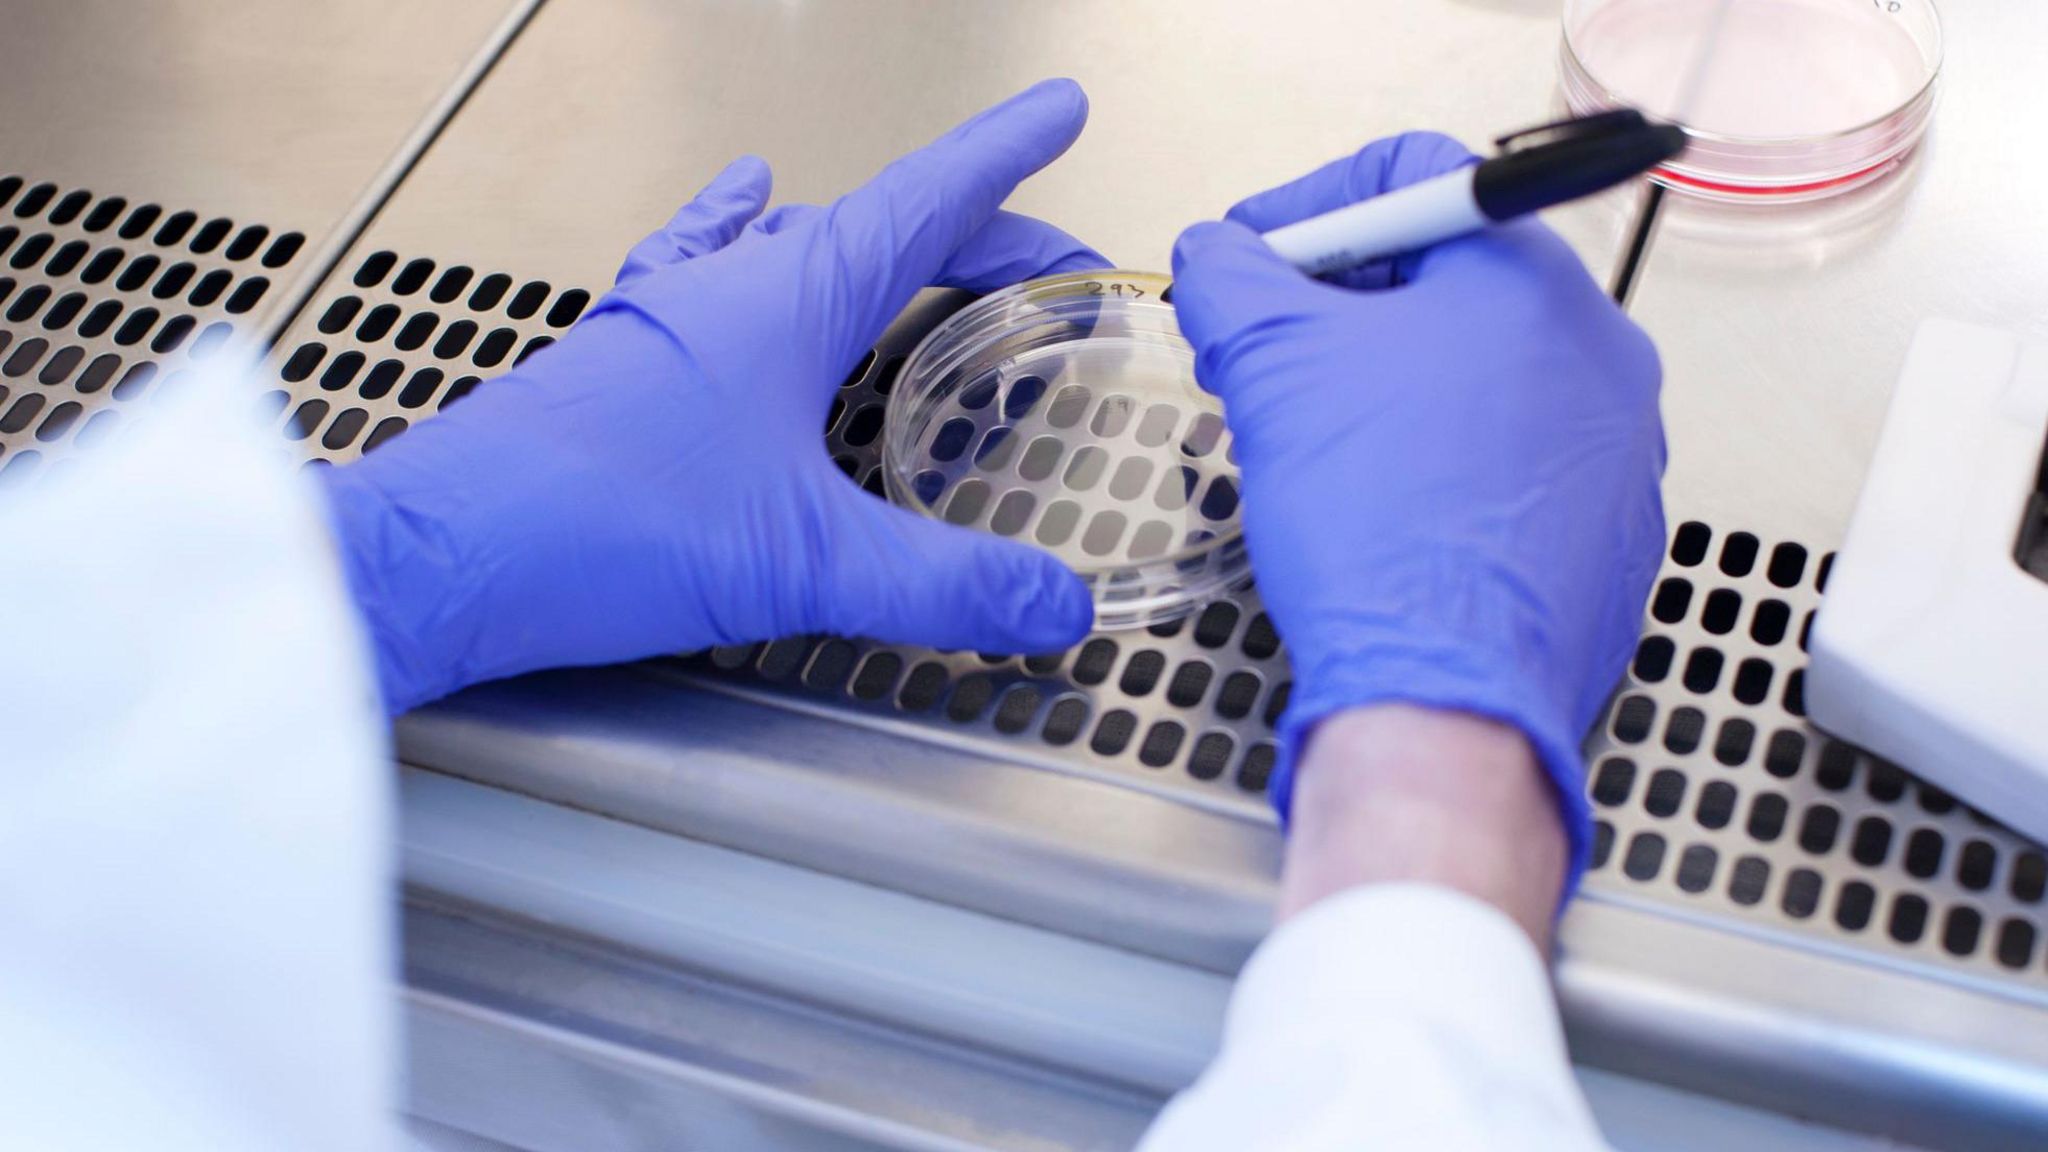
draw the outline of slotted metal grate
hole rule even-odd
[[[337,279],[315,304],[315,334],[278,350],[274,363],[280,387],[266,392],[262,403],[288,439],[300,445],[308,461],[344,462],[376,448],[418,421],[466,395],[485,374],[511,367],[554,340],[554,334],[572,324],[590,301],[589,292],[573,288],[559,291],[539,279],[517,284],[504,272],[481,273],[466,265],[439,266],[425,258],[410,259],[400,268],[397,254],[381,250],[366,257],[346,280]]]
[[[277,278],[282,278],[304,248],[303,234],[199,214],[9,175],[0,178],[0,475],[15,482],[75,449],[100,442],[129,420],[138,400],[174,390],[186,364],[216,352],[251,320]]]
[[[1678,525],[1628,680],[1590,749],[1590,790],[1598,817],[1593,888],[1619,897],[1654,899],[1876,952],[2039,988],[2048,972],[2041,947],[2048,860],[2041,849],[1903,769],[1823,734],[1803,721],[1804,648],[1832,558],[1788,540],[1767,544],[1741,531],[1718,534],[1698,521]]]
[[[1630,674],[1588,747],[1597,849],[1587,891],[1603,898],[1672,908],[1734,926],[1836,945],[1897,963],[2038,991],[2048,979],[2042,941],[2048,854],[1906,772],[1819,733],[1803,720],[1804,641],[1832,558],[1804,545],[1688,521],[1677,525]],[[1253,588],[1155,629],[1095,635],[1068,652],[1038,657],[934,651],[822,636],[724,648],[677,658],[683,667],[722,689],[871,724],[980,745],[995,753],[1143,786],[1268,820],[1262,792],[1276,756],[1273,729],[1291,690],[1283,645]],[[280,428],[312,461],[344,461],[376,447],[554,339],[588,305],[590,293],[415,259],[377,251],[314,303],[317,334],[273,353],[281,387],[270,394]],[[963,297],[933,297],[896,324],[839,390],[825,429],[827,448],[843,472],[879,498],[879,425],[899,369],[915,341]]]

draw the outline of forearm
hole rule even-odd
[[[1320,724],[1308,742],[1298,769],[1278,915],[1283,922],[1325,897],[1359,886],[1406,881],[1434,884],[1470,895],[1504,912],[1545,951],[1565,869],[1567,845],[1551,786],[1523,735],[1508,726],[1473,716],[1400,705],[1383,705],[1343,712]]]
[[[1141,1152],[1341,1152],[1358,1148],[1520,1148],[1607,1152],[1570,1069],[1543,955],[1568,856],[1553,787],[1519,730],[1469,715],[1386,704],[1337,713],[1316,727],[1300,764],[1278,926],[1238,977],[1217,1057],[1199,1081],[1178,1097],[1149,1132]]]

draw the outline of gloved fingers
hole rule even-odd
[[[731,162],[660,229],[641,240],[628,253],[617,276],[616,285],[623,286],[659,268],[722,249],[762,212],[772,192],[772,174],[765,160],[748,154]]]
[[[1113,266],[1105,257],[1066,232],[1032,217],[999,210],[950,256],[934,278],[933,285],[985,293],[1041,276],[1108,268]]]
[[[1482,283],[1493,283],[1495,292],[1517,282],[1535,291],[1552,292],[1564,289],[1601,292],[1573,248],[1538,218],[1529,216],[1448,241],[1415,256],[1408,281],[1417,285],[1432,284],[1431,294],[1467,291]]]
[[[753,223],[754,230],[770,236],[799,227],[818,216],[824,209],[812,204],[784,204],[770,210]]]
[[[817,630],[941,648],[1010,653],[1045,653],[1064,649],[1082,640],[1093,624],[1093,603],[1082,581],[1048,552],[980,531],[926,518],[869,495],[834,473],[819,482],[829,486],[827,556],[822,567],[830,583],[819,591]]]
[[[1435,132],[1411,132],[1370,142],[1353,155],[1328,163],[1301,178],[1250,196],[1231,208],[1225,218],[1262,233],[1461,168],[1476,161],[1476,157],[1457,140]]]
[[[1182,332],[1197,351],[1197,380],[1230,403],[1231,361],[1263,340],[1285,337],[1286,318],[1316,309],[1324,294],[1340,291],[1308,278],[1271,250],[1259,236],[1241,223],[1227,222],[1198,223],[1181,232],[1171,257],[1174,277],[1173,300]]]
[[[1231,208],[1225,218],[1263,233],[1475,163],[1476,158],[1457,140],[1434,132],[1411,132],[1374,141],[1351,156],[1331,162],[1301,178],[1246,198]],[[1378,261],[1326,277],[1331,282],[1353,289],[1378,289],[1405,282],[1412,271],[1410,256]]]
[[[935,281],[960,247],[984,227],[1017,184],[1062,154],[1078,136],[1086,120],[1087,101],[1079,86],[1070,80],[1045,81],[963,123],[927,147],[893,162],[870,182],[834,203],[817,222],[819,241],[810,252],[810,279],[835,291],[829,315],[843,329],[836,335],[850,346],[865,347],[917,292]]]

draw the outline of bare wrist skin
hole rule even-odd
[[[1282,922],[1325,897],[1359,885],[1405,881],[1435,884],[1471,895],[1505,912],[1547,954],[1568,849],[1550,785],[1523,735],[1514,728],[1476,716],[1403,705],[1379,705],[1336,714],[1316,726],[1297,772],[1278,914]]]

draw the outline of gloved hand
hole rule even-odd
[[[1242,468],[1244,529],[1262,595],[1290,649],[1295,678],[1270,795],[1285,817],[1298,753],[1317,722],[1339,710],[1389,701],[1473,713],[1518,726],[1553,780],[1572,848],[1568,889],[1583,871],[1591,842],[1580,743],[1628,661],[1664,542],[1659,485],[1665,454],[1658,408],[1660,369],[1651,341],[1598,289],[1568,245],[1537,221],[1523,221],[1350,273],[1338,284],[1315,282],[1277,258],[1255,234],[1457,168],[1473,158],[1443,136],[1413,134],[1385,141],[1232,208],[1226,222],[1194,225],[1174,250],[1175,302],[1203,384],[1222,397]]]
[[[628,256],[615,288],[560,342],[354,465],[327,471],[325,482],[351,586],[374,639],[387,706],[397,712],[474,682],[549,666],[596,663],[823,630],[955,649],[1053,651],[1077,641],[1092,623],[1091,599],[1077,577],[1041,550],[903,512],[861,491],[828,460],[821,433],[834,390],[917,290],[932,284],[987,290],[1039,275],[1108,265],[1080,242],[1038,221],[997,211],[1016,184],[1063,153],[1084,126],[1087,100],[1072,81],[1048,81],[986,111],[828,207],[782,207],[761,218],[771,174],[760,159],[741,158]]]

